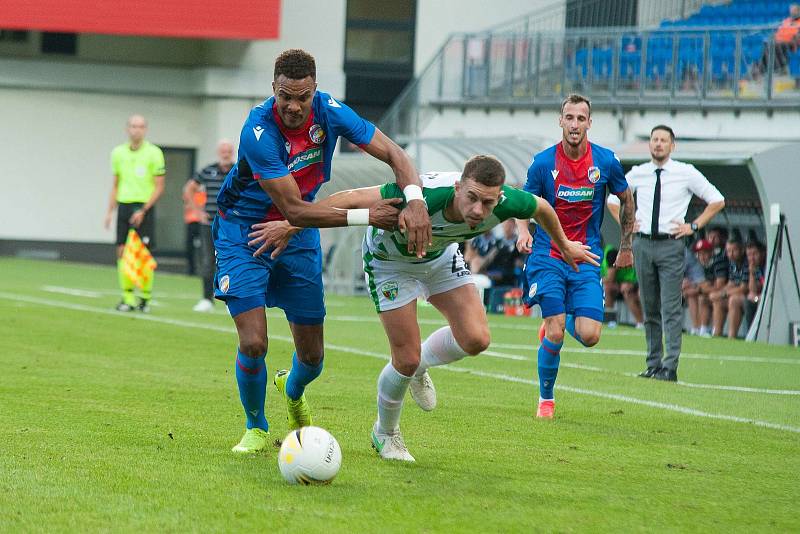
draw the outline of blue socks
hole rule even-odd
[[[575,339],[580,343],[585,346],[587,345],[583,341],[580,336],[576,331],[575,326],[575,315],[566,314],[566,331]]]
[[[556,344],[550,341],[545,336],[538,350],[538,370],[540,393],[541,399],[550,400],[554,398],[554,387],[558,371],[560,360],[560,350],[563,343]]]
[[[323,366],[323,360],[316,366],[309,365],[299,360],[295,351],[292,360],[292,368],[289,374],[286,384],[286,393],[289,398],[293,400],[297,400],[303,395],[306,384],[307,385],[315,379],[321,374]]]
[[[265,404],[267,373],[265,361],[266,352],[263,356],[253,358],[249,357],[237,350],[236,365],[236,376],[241,402],[246,414],[247,421],[246,425],[247,429],[256,428],[268,431],[268,423],[265,416],[264,408]]]

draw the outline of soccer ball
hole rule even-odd
[[[339,471],[342,458],[340,446],[334,437],[327,431],[319,427],[309,426],[290,432],[283,441],[278,458],[278,463],[280,471],[285,480],[291,484],[329,484]]]

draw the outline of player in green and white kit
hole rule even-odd
[[[383,369],[378,379],[378,418],[372,429],[372,445],[384,459],[415,461],[405,445],[399,429],[399,421],[406,389],[411,388],[412,397],[423,410],[430,411],[436,406],[435,390],[427,370],[431,367],[452,363],[469,355],[477,355],[489,346],[490,336],[485,310],[458,247],[459,243],[481,234],[508,218],[533,219],[547,230],[559,247],[566,261],[575,267],[577,260],[596,264],[596,256],[580,243],[567,240],[554,211],[547,202],[529,193],[504,185],[505,171],[501,163],[493,156],[473,156],[461,172],[428,173],[421,176],[424,196],[432,224],[432,240],[423,259],[407,253],[407,237],[398,230],[389,232],[368,226],[363,244],[364,268],[369,289],[390,344],[392,360]],[[343,191],[320,201],[336,208],[351,209],[369,206],[382,199],[403,198],[402,191],[393,184]],[[449,325],[434,332],[422,344],[416,311],[416,300],[423,296],[444,315]],[[278,254],[287,240],[286,223],[266,223],[254,226],[251,245],[264,240],[260,253],[273,246]],[[272,224],[272,232],[265,230]]]

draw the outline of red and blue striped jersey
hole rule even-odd
[[[277,113],[274,96],[252,109],[241,130],[237,162],[227,176],[217,197],[220,216],[234,218],[247,224],[284,218],[265,191],[259,186],[259,181],[291,175],[297,183],[303,199],[312,203],[321,185],[330,179],[332,158],[339,136],[343,136],[356,145],[364,146],[370,143],[375,133],[375,126],[358,115],[351,109],[325,93],[318,91],[313,96],[312,109],[306,124],[295,130],[286,130]]]
[[[567,158],[561,142],[535,155],[528,172],[524,190],[546,199],[554,208],[566,235],[570,239],[591,246],[592,252],[602,257],[600,230],[604,214],[606,190],[618,195],[628,187],[621,164],[613,151],[589,142],[586,153],[577,161]],[[560,252],[547,233],[538,225],[534,235],[533,255],[562,259]]]

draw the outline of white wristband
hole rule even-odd
[[[369,225],[369,209],[347,209],[347,226],[364,226]]]
[[[413,200],[424,200],[421,187],[417,185],[413,184],[407,186],[403,189],[403,193],[405,197],[407,203]]]

